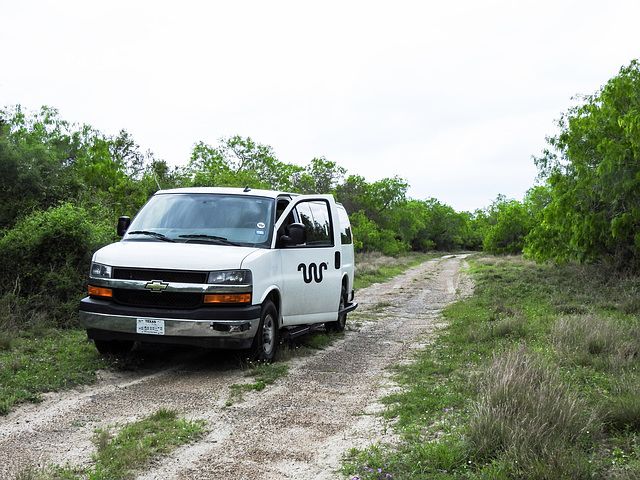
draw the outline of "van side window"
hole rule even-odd
[[[353,243],[353,239],[352,232],[348,215],[345,209],[339,205],[337,209],[338,213],[340,228],[341,240],[341,244],[345,245]]]
[[[304,201],[297,205],[296,210],[298,214],[299,221],[305,225],[306,229],[306,245],[313,246],[333,246],[329,206],[325,201]]]

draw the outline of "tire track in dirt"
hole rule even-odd
[[[313,355],[291,359],[289,374],[261,392],[247,393],[242,401],[226,407],[231,385],[247,382],[244,372],[229,355],[207,352],[166,362],[155,369],[105,374],[96,385],[46,396],[42,404],[24,406],[0,419],[0,478],[10,478],[24,465],[66,464],[89,465],[94,447],[91,440],[95,429],[137,420],[162,408],[175,409],[188,418],[206,420],[210,432],[201,442],[181,448],[169,456],[158,460],[146,471],[136,477],[141,480],[164,479],[335,479],[342,454],[352,447],[362,448],[384,439],[393,439],[383,423],[375,414],[381,407],[377,400],[393,386],[386,367],[408,360],[411,349],[425,346],[433,341],[433,333],[440,325],[439,312],[442,307],[471,290],[470,281],[459,273],[467,255],[454,255],[428,261],[385,283],[377,284],[357,292],[358,310],[348,318],[348,329],[343,337],[328,348]]]

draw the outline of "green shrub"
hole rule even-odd
[[[21,310],[20,318],[24,321],[24,313],[30,311],[46,311],[57,324],[66,323],[77,307],[76,303],[83,293],[92,252],[113,240],[113,227],[106,225],[99,212],[86,210],[67,203],[43,211],[35,211],[18,223],[0,239],[0,297],[12,296],[14,302],[2,302],[6,305],[13,304],[13,308],[4,308],[0,313],[3,325],[7,323],[7,318],[12,318],[11,323],[15,323],[15,309]]]
[[[373,221],[367,218],[361,210],[351,215],[351,222],[354,233],[355,249],[359,252],[366,252],[377,251],[389,256],[395,256],[406,252],[410,250],[410,245],[402,241],[395,232],[380,227]]]
[[[499,212],[497,212],[496,224],[490,227],[485,236],[483,246],[483,251],[497,254],[517,254],[522,253],[525,238],[533,226],[533,218],[526,205],[516,201],[510,201],[501,205]]]

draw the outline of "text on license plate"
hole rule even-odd
[[[153,319],[137,318],[136,332],[140,334],[159,335],[165,335],[165,329],[164,320]]]

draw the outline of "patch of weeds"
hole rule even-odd
[[[568,458],[576,453],[577,447],[590,445],[597,440],[596,435],[602,430],[596,412],[579,393],[577,388],[566,381],[552,362],[524,346],[500,355],[489,365],[478,385],[479,397],[473,408],[468,430],[468,436],[475,457],[487,459],[508,455],[525,473],[539,467],[535,464],[551,452]],[[555,478],[573,477],[557,467]]]
[[[337,338],[342,338],[342,334],[327,333],[321,332],[316,332],[303,338],[302,343],[305,347],[315,351],[319,350],[323,350],[331,345]],[[347,316],[347,326],[351,317]]]
[[[189,421],[179,417],[176,411],[162,409],[148,417],[137,422],[132,422],[121,427],[117,426],[96,430],[93,440],[97,450],[93,457],[94,465],[87,467],[63,466],[53,465],[44,468],[26,467],[14,480],[125,480],[133,477],[136,470],[143,468],[159,456],[165,455],[182,445],[195,442],[202,438],[206,433],[204,421]]]
[[[639,302],[640,277],[618,276],[596,266],[535,264],[516,257],[473,257],[470,261],[475,293],[443,310],[448,326],[428,348],[417,353],[414,362],[395,368],[395,379],[401,389],[382,400],[388,405],[385,414],[402,440],[398,445],[377,445],[361,450],[354,449],[344,458],[342,473],[352,479],[409,478],[413,479],[454,478],[502,479],[597,478],[640,478],[640,399],[640,327]]]
[[[268,385],[272,385],[278,379],[288,374],[289,369],[289,365],[285,363],[272,363],[252,362],[248,364],[248,371],[244,376],[251,377],[255,380],[253,383],[237,384],[233,384],[229,386],[231,391],[229,400],[225,404],[226,408],[234,404],[233,403],[244,401],[244,393],[252,391],[263,391]]]
[[[375,313],[380,313],[387,309],[388,308],[393,307],[393,304],[390,302],[376,302],[378,303],[374,304],[366,310],[371,311]]]
[[[442,254],[410,253],[393,257],[385,256],[378,252],[367,252],[356,255],[356,265],[354,282],[354,286],[356,290],[369,286],[375,283],[381,283],[386,281],[412,267],[420,264],[430,259],[439,257]]]
[[[350,479],[366,480],[399,479],[425,480],[450,478],[458,475],[465,476],[471,470],[465,443],[460,435],[454,435],[440,440],[430,441],[423,439],[404,441],[399,446],[393,446],[377,444],[363,451],[353,449],[343,458],[343,468],[339,471]]]
[[[602,418],[608,430],[614,433],[619,432],[627,432],[634,435],[640,435],[640,397],[638,394],[638,386],[640,382],[638,378],[638,372],[632,371],[615,378],[610,383],[610,388],[607,390],[602,390],[598,392],[599,401],[602,406]]]
[[[96,437],[97,452],[94,458],[96,462],[96,472],[104,472],[103,478],[127,478],[133,470],[143,467],[152,459],[159,455],[164,455],[181,445],[199,440],[205,433],[203,421],[189,421],[179,418],[176,411],[162,409],[154,414],[140,421],[125,425],[117,434],[113,435],[107,430],[98,431]]]
[[[0,349],[0,386],[0,414],[6,414],[18,403],[26,401],[31,402],[39,402],[42,393],[64,389],[77,385],[95,382],[95,371],[101,368],[106,368],[110,363],[99,356],[92,343],[88,342],[84,331],[76,330],[60,330],[50,329],[37,336],[25,336],[13,337],[9,349]]]

